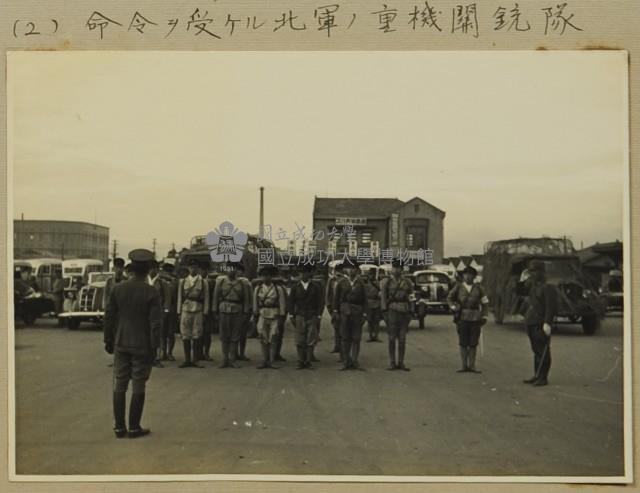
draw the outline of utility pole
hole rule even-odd
[[[153,250],[154,259],[156,256],[156,249],[157,239],[155,238],[153,238],[153,247],[152,252]]]
[[[117,256],[117,248],[118,242],[115,238],[113,241],[113,249],[112,256],[113,260],[115,260]]]
[[[263,239],[264,237],[264,188],[262,185],[259,190],[260,190],[260,195],[259,218],[259,239]]]

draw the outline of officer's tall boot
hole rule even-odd
[[[351,367],[357,370],[364,370],[364,369],[360,367],[359,363],[360,341],[353,341],[351,345]]]
[[[192,367],[191,353],[192,349],[192,345],[191,341],[192,340],[187,339],[183,340],[183,346],[185,357],[185,361],[178,367],[182,368]]]
[[[193,362],[192,366],[198,368],[202,368],[204,367],[199,364],[199,362],[202,356],[202,341],[199,339],[194,339],[193,342]]]
[[[275,348],[274,354],[273,361],[279,361],[284,362],[287,360],[281,356],[281,351],[283,343],[283,335],[279,334],[276,339],[273,345]]]
[[[113,408],[115,425],[114,426],[114,432],[117,438],[123,438],[127,435],[127,431],[125,419],[126,407],[126,392],[113,392]]]
[[[460,355],[462,365],[460,369],[456,371],[460,373],[463,372],[467,372],[469,371],[468,362],[468,352],[467,347],[461,346],[460,347]]]
[[[270,362],[269,364],[270,358],[270,349],[269,345],[263,342],[261,342],[261,348],[263,360],[263,363],[256,368],[261,369],[266,369],[270,367]]]
[[[272,346],[273,348],[273,343],[267,343],[266,346],[265,354],[267,359],[268,369],[279,369],[279,367],[274,365],[272,357],[273,351]]]
[[[167,350],[168,344],[168,339],[167,337],[163,335],[162,337],[161,346],[160,351],[161,349],[161,358],[160,356],[161,361],[167,361],[168,359],[168,354]]]
[[[395,339],[389,338],[388,345],[388,351],[390,363],[388,370],[395,370],[397,369],[396,360],[396,341]]]
[[[351,362],[351,345],[350,341],[346,341],[342,338],[342,349],[341,353],[343,366],[342,366],[341,370],[347,370],[352,367]]]
[[[237,368],[236,364],[238,353],[238,342],[233,340],[230,344],[229,351],[229,367],[232,368]]]
[[[167,359],[170,361],[175,361],[175,359],[173,355],[173,351],[175,346],[175,334],[171,334],[169,337],[167,342],[168,346],[168,354]]]
[[[239,343],[239,355],[238,359],[242,361],[251,361],[246,356],[246,349],[247,339],[246,335],[243,335],[240,340]]]
[[[201,352],[202,356],[202,360],[207,361],[213,361],[210,355],[212,338],[211,334],[205,334],[202,338],[202,350]]]
[[[313,369],[312,364],[312,362],[317,361],[314,356],[314,347],[315,346],[312,345],[305,347],[306,353],[305,365],[307,369]]]
[[[339,328],[334,327],[334,346],[331,352],[332,353],[340,353],[341,351],[341,344],[340,337]]]
[[[404,363],[406,348],[406,340],[399,340],[398,343],[398,369],[406,371],[410,371],[410,368],[406,367]]]
[[[310,352],[308,360],[310,362],[319,362],[319,360],[315,355],[315,345],[311,346],[309,346]]]
[[[297,355],[298,359],[298,363],[296,369],[301,370],[299,369],[304,369],[306,366],[305,362],[306,358],[305,350],[305,346],[301,345],[296,345]]]
[[[477,348],[475,347],[469,347],[468,352],[468,368],[470,372],[475,373],[481,373],[481,371],[477,370],[475,364],[476,360]]]
[[[230,351],[229,343],[225,341],[221,341],[221,349],[223,360],[219,368],[228,368],[230,363],[229,360],[229,349]]]
[[[143,429],[140,424],[144,406],[145,398],[145,393],[133,393],[131,399],[129,413],[129,427],[128,438],[136,438],[144,436],[150,433],[150,429]]]

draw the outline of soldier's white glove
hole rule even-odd
[[[549,337],[551,334],[551,327],[548,323],[544,323],[543,326],[543,330],[546,336]]]

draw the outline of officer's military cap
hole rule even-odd
[[[150,251],[146,249],[137,249],[130,251],[128,257],[132,262],[141,263],[149,263],[155,260],[154,258],[154,254]]]
[[[532,271],[537,271],[544,272],[546,271],[545,264],[543,261],[539,260],[532,260],[529,264],[529,270]]]
[[[169,263],[163,263],[162,266],[162,270],[166,272],[173,272],[175,268],[175,267],[173,264]]]
[[[122,258],[118,257],[114,259],[113,262],[114,267],[119,267],[121,268],[125,266],[125,260]]]
[[[475,276],[477,275],[477,270],[471,266],[468,266],[463,269],[462,274],[466,274],[467,273],[471,274]]]

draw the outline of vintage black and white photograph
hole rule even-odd
[[[16,479],[171,477],[376,481],[483,480],[490,481],[628,482],[631,472],[630,403],[628,61],[624,51],[369,52],[24,52],[8,53],[9,217],[13,265],[10,341],[12,429],[10,455]]]

